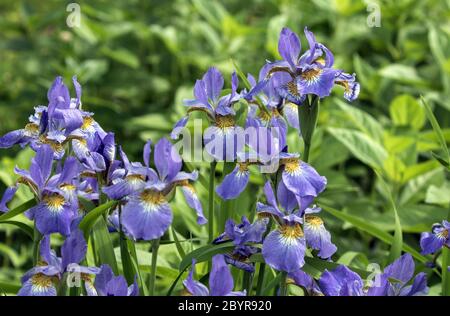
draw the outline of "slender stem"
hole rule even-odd
[[[265,270],[266,264],[264,263],[260,263],[259,268],[258,274],[258,278],[256,290],[256,296],[261,296],[262,291],[264,282],[265,274]]]
[[[303,160],[304,162],[308,162],[309,160],[309,156],[311,145],[311,143],[305,141],[304,145]]]
[[[33,265],[36,266],[37,266],[39,259],[40,247],[40,243],[42,236],[36,226],[35,224],[34,228],[33,243]]]
[[[247,296],[250,296],[252,288],[253,280],[253,274],[252,272],[244,271],[243,280],[243,288],[246,289],[247,293]]]
[[[208,240],[210,244],[213,241],[214,237],[214,198],[215,192],[214,188],[215,184],[214,185],[215,179],[216,161],[212,161],[210,165],[209,191],[208,193],[209,195],[209,204],[208,229]]]
[[[279,295],[282,296],[287,296],[287,272],[281,271],[283,272],[279,272],[281,275],[279,290]]]
[[[152,254],[151,271],[149,287],[149,290],[150,296],[153,296],[155,292],[156,271],[157,267],[157,258],[160,241],[160,239],[159,238],[152,241]]]

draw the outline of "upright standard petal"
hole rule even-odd
[[[224,79],[221,73],[218,69],[214,67],[210,67],[204,76],[203,75],[202,81],[204,82],[207,95],[208,99],[210,99],[214,103],[219,99],[224,83]]]
[[[229,269],[226,263],[223,255],[215,255],[212,259],[212,269],[210,275],[209,281],[210,293],[211,296],[224,296],[229,294],[233,290],[234,284],[233,278]]]
[[[288,28],[284,27],[281,31],[278,44],[278,51],[285,61],[287,61],[291,67],[291,68],[295,70],[298,60],[301,49],[301,44],[299,39],[297,35]]]
[[[181,169],[182,165],[181,158],[172,145],[166,138],[162,138],[155,146],[154,161],[159,174],[161,180],[165,180],[170,181],[176,176]]]
[[[191,269],[187,279],[186,278],[183,282],[184,287],[187,292],[187,294],[194,296],[209,296],[209,291],[207,287],[198,281],[194,280],[193,275],[195,268],[195,261],[193,258]]]

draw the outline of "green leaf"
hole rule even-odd
[[[2,224],[7,224],[15,226],[22,230],[25,233],[32,239],[33,239],[34,232],[33,227],[30,226],[24,223],[16,221],[3,221]]]
[[[223,244],[213,245],[207,245],[199,248],[189,253],[185,256],[181,262],[179,267],[179,271],[183,271],[192,264],[192,259],[194,259],[198,262],[206,261],[213,257],[214,255],[231,251],[234,247],[231,242],[221,243]]]
[[[9,294],[15,294],[20,290],[21,286],[21,285],[14,282],[8,281],[0,281],[0,292],[4,294],[4,295]]]
[[[375,171],[381,184],[384,188],[388,195],[389,201],[391,205],[393,211],[395,222],[395,227],[394,232],[393,241],[391,245],[391,251],[389,257],[389,262],[393,262],[393,261],[401,256],[403,241],[403,236],[401,224],[396,205],[392,196],[391,191],[379,172]]]
[[[1,223],[10,219],[18,215],[23,213],[31,208],[36,205],[36,201],[35,199],[31,199],[21,205],[5,213],[0,216],[0,223]]]
[[[438,140],[441,146],[442,151],[444,152],[444,156],[443,158],[447,164],[447,169],[450,162],[450,155],[444,135],[435,117],[431,108],[428,104],[423,96],[421,98],[422,105],[424,106],[426,113],[427,117],[431,124],[433,129],[435,132],[438,138]]]
[[[128,284],[132,284],[134,282],[135,272],[132,261],[130,251],[128,248],[128,242],[127,238],[123,232],[120,232],[119,243],[120,241],[120,252],[123,271],[125,277],[128,283]]]
[[[93,225],[92,236],[94,240],[94,244],[96,252],[98,256],[98,267],[102,264],[109,264],[115,275],[119,274],[119,272],[113,246],[108,229],[106,222],[103,217],[97,219],[96,223]]]
[[[139,68],[140,64],[139,58],[129,51],[125,49],[115,49],[103,48],[101,51],[103,54],[118,62],[127,66],[133,69],[135,69]]]
[[[357,228],[375,237],[388,245],[392,245],[394,242],[394,237],[388,233],[375,226],[365,219],[354,216],[335,209],[320,202],[320,205],[324,211],[343,221],[351,224]],[[430,259],[422,255],[412,247],[404,243],[403,243],[402,247],[403,251],[410,253],[413,257],[423,263],[430,261]]]
[[[398,96],[391,101],[389,108],[391,117],[394,124],[398,126],[409,126],[415,130],[420,130],[424,126],[425,122],[425,114],[424,109],[420,105],[415,98],[407,94],[403,94]]]
[[[443,186],[439,187],[432,185],[428,187],[426,194],[425,202],[431,204],[438,204],[443,206],[448,207],[450,203],[450,187],[449,183],[445,183]]]
[[[428,86],[429,84],[423,79],[418,75],[416,69],[410,66],[399,64],[391,64],[379,70],[379,74],[384,77],[389,79],[403,83],[410,84],[414,84],[420,86]]]
[[[334,128],[328,127],[328,132],[340,142],[356,157],[363,162],[374,168],[382,168],[385,160],[386,160],[388,155],[384,148],[378,143],[367,135],[359,131],[341,128]]]
[[[366,112],[354,106],[349,105],[339,99],[336,99],[335,102],[339,109],[340,115],[344,118],[344,122],[353,126],[362,132],[363,132],[381,144],[383,140],[383,126],[373,117]]]
[[[97,207],[92,210],[88,213],[86,215],[82,220],[79,225],[80,230],[83,231],[85,239],[88,240],[90,231],[96,222],[99,217],[100,217],[111,208],[114,207],[117,203],[117,201],[110,201]]]

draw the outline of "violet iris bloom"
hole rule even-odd
[[[70,225],[73,219],[77,216],[78,204],[76,188],[73,184],[73,179],[78,175],[79,165],[75,158],[71,157],[67,159],[60,173],[50,178],[53,166],[53,151],[49,145],[42,145],[37,150],[36,154],[31,163],[30,171],[22,170],[16,168],[15,172],[21,176],[19,182],[27,185],[39,200],[38,204],[26,212],[27,216],[35,221],[37,229],[44,235],[57,232],[67,236],[70,232]]]
[[[182,165],[182,160],[172,145],[167,139],[163,138],[155,145],[154,162],[156,166],[156,171],[147,167],[147,176],[146,181],[139,190],[136,190],[127,196],[128,201],[123,208],[122,213],[122,224],[126,230],[133,238],[138,239],[151,240],[161,237],[171,224],[173,216],[167,197],[177,186],[181,187],[184,195],[189,206],[197,211],[197,222],[204,225],[207,221],[203,214],[202,206],[190,181],[195,181],[198,176],[197,172],[188,173],[181,171]],[[148,142],[144,149],[145,165],[149,166],[150,144]],[[107,192],[115,191],[110,188]]]
[[[450,224],[448,221],[444,220],[441,225],[437,223],[433,225],[431,232],[423,232],[421,235],[420,243],[422,250],[422,254],[429,254],[434,253],[441,249],[441,248],[445,246],[450,248],[450,238],[449,234],[450,228]]]
[[[105,264],[101,266],[100,271],[96,276],[94,286],[95,290],[90,293],[90,296],[139,296],[139,289],[135,278],[134,283],[128,286],[126,279],[121,275],[115,276],[112,270],[109,265]]]
[[[223,148],[210,148],[216,146],[207,146],[214,139],[205,139],[205,144],[207,152],[213,157],[218,160],[232,160],[236,155],[238,148],[236,148],[235,132],[236,126],[235,112],[232,106],[242,97],[237,91],[239,81],[237,75],[233,73],[231,81],[232,85],[230,94],[220,97],[224,84],[224,79],[218,68],[210,67],[201,80],[197,80],[194,89],[194,95],[195,99],[185,101],[185,104],[188,108],[188,114],[176,123],[171,134],[171,139],[177,139],[182,130],[186,125],[188,121],[189,115],[192,111],[201,111],[206,113],[212,125],[211,136],[220,138]],[[226,143],[235,145],[228,149]]]
[[[72,232],[62,245],[61,250],[61,258],[57,257],[55,253],[50,247],[50,235],[45,235],[41,241],[40,248],[41,261],[37,266],[26,272],[22,279],[22,287],[17,294],[20,296],[56,296],[57,292],[56,288],[65,273],[68,273],[68,278],[71,278],[71,273],[76,273],[75,277],[79,277],[84,281],[86,290],[88,294],[92,291],[92,276],[100,272],[100,269],[93,267],[86,267],[77,265],[86,257],[87,245],[82,233],[76,226],[79,222],[74,220],[74,226]]]
[[[242,216],[241,223],[237,224],[231,219],[227,220],[225,227],[225,232],[213,241],[214,244],[217,244],[228,241],[232,241],[235,246],[234,250],[229,254],[225,254],[224,257],[226,262],[235,266],[240,269],[250,272],[255,272],[254,264],[249,261],[250,256],[258,252],[259,248],[246,244],[249,243],[261,243],[265,232],[267,228],[268,218],[259,219],[252,224],[248,220],[245,216]]]
[[[309,215],[321,210],[316,208],[302,210],[297,208],[298,204],[294,195],[280,186],[277,194],[278,200],[276,198],[269,180],[264,187],[264,191],[268,204],[257,203],[257,209],[258,215],[266,217],[271,216],[279,226],[267,236],[263,243],[262,253],[265,260],[271,267],[280,271],[293,272],[299,270],[304,264],[304,257],[307,244],[312,248],[319,250],[318,255],[325,259],[329,258],[336,250],[336,246],[331,242],[331,238],[329,233],[325,228],[321,219],[314,215]]]
[[[187,295],[198,296],[246,296],[246,291],[239,292],[233,291],[234,283],[231,273],[226,263],[223,255],[215,255],[212,259],[212,268],[209,279],[209,289],[203,284],[193,279],[193,274],[195,267],[195,260],[193,260],[191,270],[187,279],[183,281],[183,283]]]
[[[333,69],[334,57],[330,50],[322,44],[317,42],[312,32],[305,28],[304,32],[310,48],[301,56],[301,44],[297,35],[288,28],[283,28],[280,34],[278,45],[278,50],[283,60],[268,64],[272,67],[268,72],[266,79],[256,86],[250,94],[258,94],[269,81],[272,75],[279,72],[285,72],[291,77],[277,85],[277,90],[280,95],[288,101],[300,105],[308,94],[316,95],[321,98],[328,96],[335,84],[344,87],[344,96],[347,100],[352,101],[358,97],[360,86],[355,80],[355,75],[346,74],[341,70]]]
[[[65,152],[63,147],[68,141],[74,137],[73,132],[83,125],[83,121],[82,112],[79,108],[81,104],[81,87],[74,76],[72,80],[76,93],[76,98],[70,98],[69,90],[64,84],[61,77],[57,77],[53,83],[47,94],[48,100],[48,106],[39,106],[35,108],[35,113],[29,117],[29,122],[24,129],[13,131],[0,138],[0,148],[9,148],[16,144],[23,146],[28,145],[35,151],[42,145],[50,145],[54,153],[56,159],[61,159]]]
[[[411,296],[426,295],[428,291],[426,277],[426,273],[419,273],[413,279],[414,273],[414,262],[411,254],[404,254],[390,265],[385,268],[383,273],[377,277],[366,286],[360,276],[345,266],[341,265],[332,271],[325,270],[319,281],[320,288],[324,295],[329,296]],[[407,284],[412,281],[412,284]]]

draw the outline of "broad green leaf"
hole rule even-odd
[[[391,64],[379,70],[379,74],[384,77],[389,79],[403,83],[421,86],[427,86],[430,84],[419,76],[415,68],[406,65],[400,64]]]
[[[341,111],[341,115],[345,118],[345,123],[350,124],[357,129],[366,134],[381,144],[383,140],[383,126],[373,117],[366,112],[354,106],[348,104],[339,99],[336,99],[335,102],[338,107]]]
[[[113,246],[108,229],[105,221],[103,217],[99,217],[96,222],[93,226],[92,232],[92,236],[94,240],[94,245],[98,258],[97,266],[99,266],[102,264],[109,264],[116,276],[119,272]]]
[[[381,184],[385,189],[386,192],[388,192],[388,197],[393,211],[395,223],[395,227],[394,232],[393,241],[391,245],[391,251],[389,257],[389,262],[393,262],[393,261],[401,256],[402,247],[403,243],[403,234],[399,216],[398,213],[397,208],[390,189],[379,172],[375,171]]]
[[[367,135],[359,131],[340,128],[331,128],[331,127],[327,129],[329,133],[333,136],[345,146],[352,154],[363,162],[374,168],[382,168],[383,165],[388,155],[384,148],[378,143]]]
[[[120,246],[120,251],[122,267],[122,270],[126,279],[128,283],[128,284],[132,284],[134,282],[135,272],[132,261],[131,256],[130,250],[128,248],[128,242],[127,238],[123,232],[120,232],[119,240]]]
[[[323,210],[337,218],[341,219],[342,221],[347,222],[351,224],[357,228],[375,237],[388,245],[392,245],[394,242],[394,237],[388,233],[382,230],[365,219],[354,216],[335,209],[322,203],[320,205]],[[424,263],[428,262],[430,259],[422,255],[416,250],[407,244],[403,243],[402,247],[403,251],[410,253],[412,256],[421,262]]]
[[[444,135],[435,117],[431,108],[423,97],[421,97],[422,104],[425,108],[426,114],[438,138],[441,148],[444,153],[444,157],[448,169],[448,164],[450,164],[450,155]]]
[[[3,293],[4,295],[9,294],[15,294],[20,290],[21,286],[21,285],[15,282],[7,281],[0,281],[0,293]]]
[[[23,213],[31,208],[36,205],[36,201],[35,199],[31,199],[23,204],[5,213],[0,216],[0,223],[1,223],[10,219],[18,215]]]
[[[404,94],[398,96],[391,101],[389,108],[391,117],[394,124],[398,126],[410,126],[412,129],[419,130],[424,126],[425,122],[425,113],[423,109],[415,98],[409,95]]]
[[[92,210],[88,213],[86,215],[81,221],[79,225],[80,230],[82,230],[86,239],[87,240],[88,240],[90,231],[96,222],[99,217],[100,217],[106,212],[117,204],[117,202],[115,201],[110,201],[97,207]]]
[[[439,187],[432,185],[428,187],[426,194],[425,202],[431,204],[437,204],[441,205],[445,207],[448,207],[450,203],[450,187],[449,183],[445,183],[443,186]]]
[[[182,260],[179,267],[179,271],[183,271],[192,264],[192,259],[196,259],[196,262],[201,262],[206,261],[212,258],[215,254],[225,253],[235,248],[230,241],[225,243],[216,245],[207,245],[199,248],[187,254]]]
[[[7,224],[12,225],[17,227],[25,233],[32,239],[33,239],[34,232],[33,231],[33,227],[32,227],[25,223],[17,221],[4,221],[0,223],[3,224]]]

